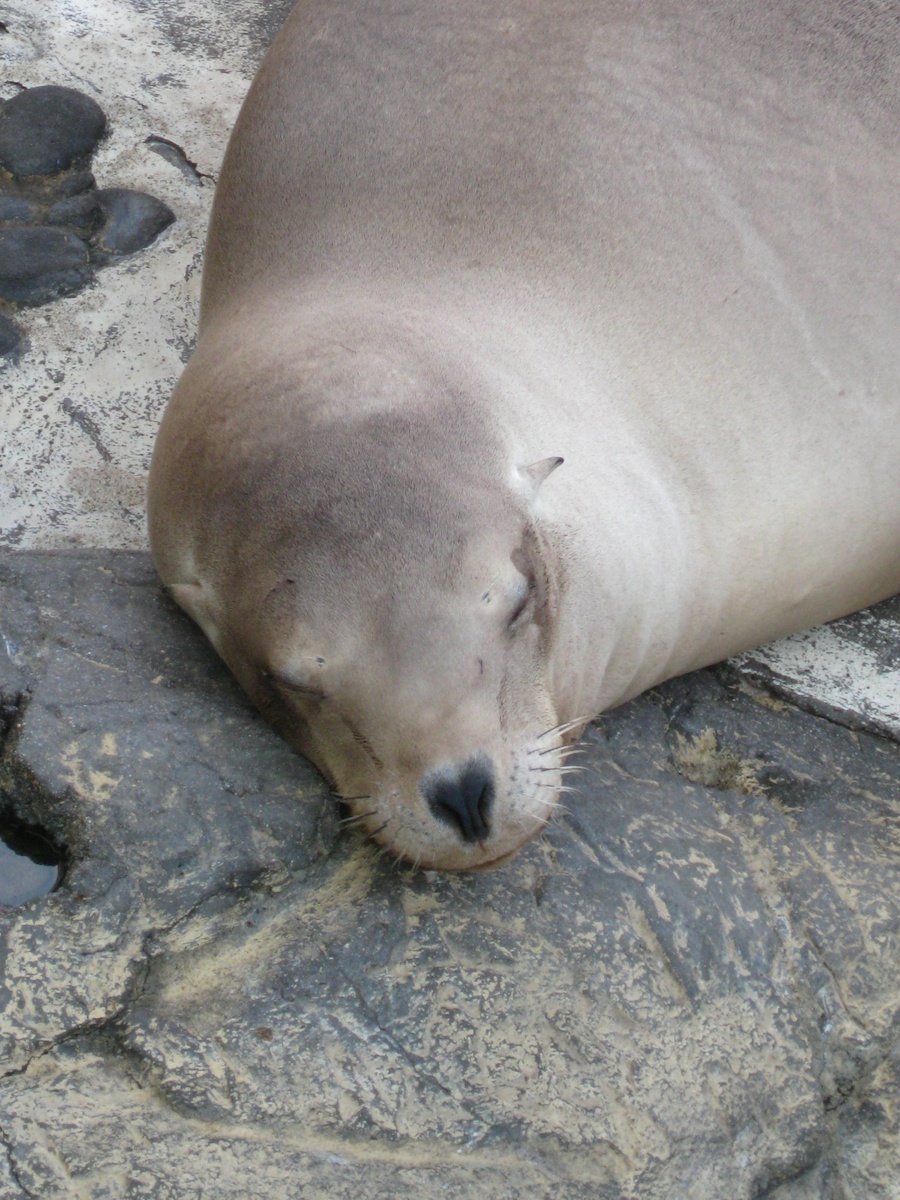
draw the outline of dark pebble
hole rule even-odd
[[[0,106],[0,165],[17,177],[54,174],[89,156],[104,132],[106,119],[102,110],[93,99],[73,89],[51,85],[26,89]]]
[[[38,305],[78,291],[91,280],[92,272],[85,243],[71,233],[46,227],[12,227],[0,231],[0,299],[19,304]]]
[[[73,196],[95,188],[95,179],[93,173],[88,170],[73,170],[55,177],[52,181],[53,193],[60,197]]]
[[[21,224],[36,223],[40,218],[41,206],[35,202],[19,196],[0,193],[0,223]]]
[[[16,324],[4,315],[0,314],[0,357],[5,357],[13,355],[21,345],[22,339],[22,332]]]
[[[85,239],[90,237],[98,230],[104,219],[104,212],[95,192],[86,192],[79,195],[71,196],[58,201],[47,210],[44,220],[48,225],[67,228],[78,236]]]
[[[145,193],[128,189],[113,188],[99,190],[96,195],[104,211],[105,223],[95,238],[91,252],[92,261],[105,263],[118,256],[134,253],[146,247],[167,227],[175,220],[174,214],[163,202]]]

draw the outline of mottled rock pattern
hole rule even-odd
[[[606,716],[585,738],[585,771],[562,818],[500,871],[444,877],[399,870],[354,833],[340,831],[332,803],[312,770],[263,726],[193,626],[162,596],[145,555],[101,552],[48,556],[8,553],[0,561],[0,683],[8,724],[0,762],[2,795],[68,845],[72,866],[61,891],[1,918],[0,1195],[62,1197],[413,1197],[695,1200],[895,1200],[900,1164],[900,745],[795,709],[725,670],[679,679]]]
[[[99,105],[85,94],[70,88],[48,85],[24,90],[0,106],[0,167],[16,177],[52,175],[91,155],[104,132],[106,117]]]
[[[763,683],[767,687],[812,710],[854,728],[866,729],[900,740],[900,596],[896,596],[866,612],[837,620],[738,656],[734,663],[745,678]]]

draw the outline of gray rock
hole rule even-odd
[[[92,243],[91,256],[94,262],[103,263],[120,256],[135,253],[152,243],[159,234],[175,220],[174,214],[163,202],[148,194],[128,189],[111,188],[98,191],[96,196],[103,210],[103,224]]]
[[[39,222],[42,211],[41,206],[36,202],[23,196],[0,192],[0,224],[26,224]]]
[[[39,305],[80,290],[93,278],[86,244],[73,234],[62,230],[43,227],[20,226],[0,229],[0,299],[17,304]]]
[[[809,709],[853,728],[864,729],[900,740],[900,596],[896,596],[861,614],[854,614],[735,657],[733,664],[746,679],[764,684],[769,689]]]
[[[14,357],[21,346],[23,340],[21,330],[12,320],[0,313],[0,358]]]
[[[54,195],[61,197],[74,196],[93,189],[95,185],[95,178],[91,171],[84,169],[74,169],[53,177],[45,183]]]
[[[325,786],[260,721],[195,629],[162,594],[145,555],[103,552],[6,555],[0,559],[0,689],[7,714],[0,789],[17,811],[67,845],[72,865],[60,891],[0,917],[0,1195],[160,1197],[446,1197],[746,1200],[891,1200],[900,1174],[900,745],[801,711],[724,669],[677,680],[606,716],[584,739],[584,772],[567,802],[569,812],[502,870],[443,877],[397,869],[352,831],[341,832]]]
[[[98,231],[104,219],[104,211],[96,192],[91,190],[59,199],[47,209],[44,219],[48,225],[66,228],[81,239],[88,239]]]
[[[0,106],[0,166],[16,177],[55,174],[90,156],[105,129],[106,118],[98,104],[85,94],[70,88],[49,85],[25,89]]]

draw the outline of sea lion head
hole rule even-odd
[[[268,721],[321,770],[360,826],[396,856],[421,867],[469,870],[508,857],[546,824],[556,803],[570,734],[560,724],[552,667],[561,568],[533,506],[537,489],[562,459],[517,464],[493,427],[486,404],[472,402],[472,385],[400,350],[360,346],[324,342],[238,400],[228,366],[197,364],[170,408],[158,442],[151,482],[151,534],[160,572],[180,604],[197,619]]]

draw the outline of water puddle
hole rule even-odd
[[[60,884],[64,871],[63,855],[40,830],[17,821],[7,814],[0,814],[0,906],[18,906],[54,890]]]

